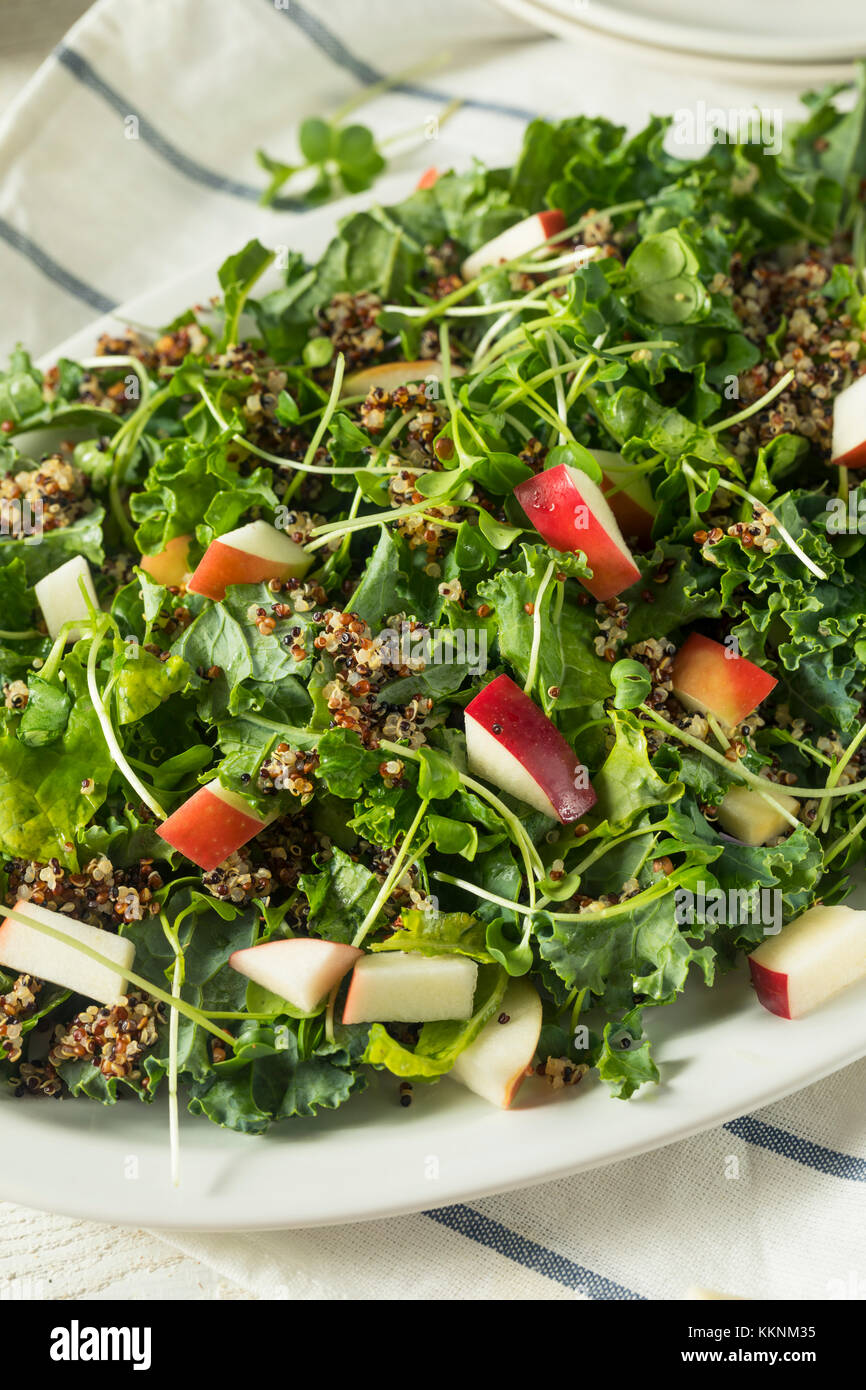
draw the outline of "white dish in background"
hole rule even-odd
[[[202,1117],[183,1116],[181,1126],[181,1187],[171,1187],[167,1109],[163,1101],[147,1107],[131,1097],[109,1109],[94,1102],[15,1097],[0,1087],[0,1199],[104,1222],[178,1229],[231,1230],[340,1223],[421,1210],[554,1178],[645,1152],[707,1129],[793,1092],[866,1055],[866,984],[859,985],[796,1024],[774,1017],[758,1006],[743,964],[711,991],[695,979],[677,1004],[647,1013],[647,1030],[654,1041],[663,1084],[645,1088],[629,1103],[612,1100],[603,1084],[590,1081],[554,1094],[535,1077],[522,1087],[517,1109],[502,1113],[448,1080],[434,1087],[416,1086],[411,1108],[399,1106],[397,1078],[375,1074],[369,1090],[335,1112],[285,1122],[260,1139],[217,1129]],[[216,291],[213,265],[139,298],[72,337],[48,357],[90,355],[98,332],[132,322],[157,326]],[[335,221],[334,207],[280,221],[273,237],[315,257],[320,253]]]
[[[866,54],[866,12],[860,0],[831,0],[819,7],[782,0],[732,0],[723,6],[691,0],[494,0],[503,10],[547,32],[577,43],[592,41],[628,58],[657,61],[661,65],[694,75],[703,73],[740,80],[793,84],[802,89],[812,83],[850,79],[855,61]]]

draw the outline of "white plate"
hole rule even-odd
[[[99,1221],[180,1229],[227,1230],[339,1223],[415,1211],[538,1182],[641,1153],[709,1128],[807,1085],[866,1055],[866,984],[849,991],[805,1020],[790,1024],[767,1013],[757,1004],[742,966],[711,992],[695,980],[679,1003],[647,1014],[663,1084],[645,1089],[628,1104],[610,1099],[605,1086],[589,1081],[554,1095],[536,1078],[524,1084],[517,1109],[501,1113],[449,1081],[434,1087],[416,1086],[413,1106],[400,1108],[396,1079],[376,1074],[369,1091],[335,1112],[286,1122],[261,1139],[219,1130],[203,1118],[184,1116],[181,1127],[182,1179],[179,1191],[169,1183],[168,1113],[163,1103],[145,1107],[131,1097],[112,1109],[85,1100],[55,1102],[0,1093],[0,1198]],[[98,332],[133,321],[157,326],[215,291],[213,266],[132,301],[119,316],[107,316],[50,355],[90,355]],[[280,221],[272,240],[283,240],[312,257],[319,253],[334,221],[334,208]]]
[[[819,7],[782,0],[734,0],[723,6],[705,0],[700,6],[693,0],[494,0],[505,11],[541,29],[579,44],[591,41],[631,59],[651,58],[664,66],[692,74],[710,73],[731,78],[791,83],[800,89],[810,83],[851,79],[855,60],[866,53],[866,25],[862,0],[829,0]]]

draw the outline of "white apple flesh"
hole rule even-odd
[[[767,782],[767,793],[777,805],[771,805],[758,791],[739,786],[731,787],[718,807],[717,815],[719,823],[726,832],[744,844],[754,847],[764,845],[783,834],[792,827],[778,806],[795,816],[799,808],[799,803],[776,788],[774,784]]]
[[[419,954],[389,951],[366,955],[354,966],[343,1014],[343,1024],[373,1022],[414,1023],[471,1018],[477,977],[477,963],[465,957],[447,955],[428,957]]]
[[[364,953],[358,948],[317,938],[298,937],[293,939],[267,942],[236,951],[229,957],[229,963],[235,970],[305,1013],[313,1013]]]
[[[413,361],[399,361],[383,363],[365,368],[344,378],[341,396],[366,396],[376,388],[389,393],[402,386],[431,380],[440,383],[443,375],[442,361],[438,359],[422,359]],[[451,377],[462,375],[465,369],[457,364],[451,364]]]
[[[813,907],[789,923],[776,935],[767,938],[749,957],[752,980],[762,1005],[777,1016],[792,1019],[801,1017],[845,988],[866,977],[866,912],[838,905]]]
[[[585,769],[572,749],[547,716],[508,676],[503,674],[482,689],[466,708],[464,715],[468,762],[471,771],[547,816],[564,824],[578,820],[595,804],[596,796]]]
[[[564,231],[566,226],[565,216],[559,209],[551,209],[532,215],[513,225],[483,245],[464,260],[461,270],[464,281],[472,280],[488,267],[504,263],[524,256],[539,259],[554,254],[556,247],[545,244],[548,239]]]
[[[88,609],[80,587],[82,579],[94,609],[98,610],[99,606],[88,562],[83,556],[75,556],[35,584],[34,591],[45,620],[51,638],[56,639],[65,623],[89,619]],[[76,642],[82,634],[76,626],[67,631],[66,642]]]
[[[836,396],[833,407],[832,461],[835,465],[855,469],[866,467],[866,374],[862,374]]]
[[[274,579],[301,578],[310,565],[313,557],[277,528],[263,520],[257,520],[234,530],[212,541],[189,581],[188,587],[191,592],[199,593],[216,601],[224,599],[228,586],[259,583]]]
[[[135,956],[135,947],[131,940],[83,923],[67,915],[21,900],[0,925],[0,965],[19,973],[25,973],[60,986],[103,1004],[112,1005],[126,992],[126,972],[132,968]],[[39,932],[32,922],[43,923],[117,963],[116,970],[95,962],[76,949]]]
[[[514,979],[509,982],[502,1004],[470,1046],[461,1053],[450,1073],[452,1077],[483,1098],[502,1108],[510,1108],[523,1080],[531,1067],[538,1044],[542,1023],[542,1004],[536,989],[526,979]]]

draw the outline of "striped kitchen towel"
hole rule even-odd
[[[599,111],[632,126],[673,102],[671,74],[648,57],[637,69],[604,53],[539,37],[483,0],[221,0],[98,0],[0,120],[0,352],[20,338],[39,355],[104,311],[201,263],[213,261],[253,236],[291,245],[292,221],[303,209],[264,210],[257,203],[265,178],[255,161],[258,146],[291,161],[297,124],[304,115],[326,113],[384,76],[450,54],[447,59],[376,97],[364,114],[382,137],[419,127],[457,96],[464,105],[443,131],[436,151],[425,145],[399,157],[391,172],[409,187],[425,165],[511,160],[530,117]],[[866,1294],[866,1140],[866,1061],[757,1114],[652,1154],[545,1186],[403,1218],[326,1230],[243,1235],[162,1237],[256,1298],[533,1299],[681,1298],[690,1283],[713,1286],[753,1298],[863,1298]],[[682,76],[676,82],[675,102],[742,106],[756,97],[752,88]],[[774,106],[792,107],[795,93],[773,92]]]

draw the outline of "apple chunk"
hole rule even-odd
[[[404,952],[384,952],[365,955],[354,967],[343,1014],[343,1024],[371,1022],[411,1023],[467,1019],[471,1017],[477,977],[477,964],[465,957],[445,955],[430,957]]]
[[[862,374],[835,397],[833,411],[832,462],[839,466],[855,469],[866,467],[866,374]]]
[[[107,1005],[113,1005],[126,991],[126,972],[132,968],[136,949],[131,940],[83,923],[63,913],[52,911],[21,899],[0,926],[0,965],[17,972],[30,974]],[[39,932],[32,922],[41,923],[116,962],[116,970],[95,962],[71,945],[67,945]]]
[[[237,971],[305,1013],[313,1013],[332,990],[364,953],[357,947],[316,938],[298,937],[293,939],[260,943],[256,946],[236,951],[229,957],[229,964]]]
[[[507,675],[503,674],[482,689],[464,710],[468,762],[471,770],[544,814],[565,824],[579,819],[595,804],[596,795],[576,754],[546,715]]]
[[[263,819],[256,815],[244,798],[221,786],[218,781],[212,781],[199,789],[165,820],[159,828],[160,837],[206,872],[214,869],[231,854],[257,835],[279,812]]]
[[[464,281],[471,281],[486,268],[525,256],[540,259],[553,253],[556,248],[542,243],[564,231],[567,225],[564,213],[556,208],[532,215],[513,225],[483,245],[464,260],[461,270]]]
[[[776,680],[746,658],[735,654],[723,645],[693,632],[679,650],[674,660],[672,675],[673,693],[686,710],[693,712],[710,713],[730,726],[739,725],[770,694],[777,684]]]
[[[274,579],[301,578],[312,562],[312,556],[275,527],[262,520],[257,520],[212,541],[188,583],[189,590],[216,600],[223,599],[229,585],[254,584]]]
[[[358,371],[344,379],[341,395],[346,396],[367,395],[376,388],[389,393],[402,386],[426,381],[432,379],[438,382],[442,380],[443,372],[442,362],[438,359],[422,359],[411,361],[403,360],[378,364]],[[453,363],[451,370],[452,376],[462,375],[465,369]]]
[[[778,806],[795,816],[799,808],[799,802],[780,791],[773,783],[767,782],[767,791],[778,805],[773,807],[758,791],[738,786],[731,787],[719,805],[717,814],[719,823],[726,832],[743,843],[752,847],[766,844],[790,829],[790,824]]]
[[[459,1056],[449,1075],[472,1091],[501,1108],[510,1108],[522,1082],[530,1069],[538,1044],[542,1023],[542,1004],[536,989],[526,979],[514,979],[509,982],[500,1010],[488,1022],[474,1041]]]
[[[88,609],[80,587],[80,581],[84,580],[84,586],[93,606],[97,611],[99,606],[88,562],[83,556],[76,556],[48,574],[35,585],[34,591],[52,640],[56,638],[66,622],[86,621],[89,617]],[[81,634],[79,628],[73,627],[68,631],[66,641],[76,642]]]
[[[430,166],[421,174],[416,185],[416,190],[425,190],[430,189],[437,183],[439,176],[439,169],[435,166]]]
[[[866,977],[866,912],[842,906],[818,906],[810,909],[784,927],[779,934],[764,941],[749,957],[752,979],[761,1004],[772,1013],[791,1019],[800,1017],[850,985]]]
[[[140,567],[155,583],[168,587],[181,586],[190,570],[189,559],[189,548],[191,539],[190,535],[181,535],[170,540],[160,553],[141,556]]]
[[[610,506],[599,487],[583,472],[566,464],[560,464],[520,483],[514,488],[514,494],[529,519],[546,543],[554,549],[565,552],[584,551],[593,578],[583,578],[579,581],[599,601],[607,601],[638,581],[640,574]]]
[[[652,529],[657,511],[657,506],[645,474],[636,470],[635,465],[624,459],[621,454],[606,450],[590,449],[591,453],[602,469],[601,489],[620,528],[622,535],[629,541],[634,540],[642,547],[650,547],[652,538]]]

